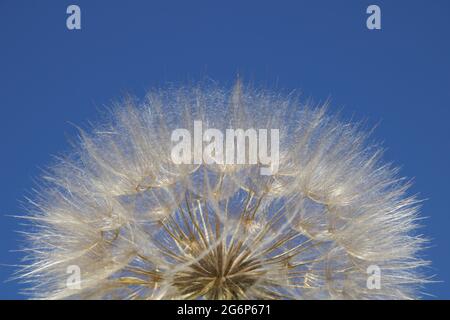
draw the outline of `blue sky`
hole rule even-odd
[[[98,109],[129,93],[142,97],[147,89],[167,83],[182,83],[210,78],[226,85],[231,84],[238,73],[246,80],[269,88],[300,89],[305,95],[319,102],[331,97],[333,109],[342,110],[343,117],[368,120],[371,125],[379,124],[373,137],[388,148],[385,159],[401,166],[401,173],[415,181],[412,192],[427,200],[423,206],[424,228],[420,231],[433,241],[424,255],[433,262],[428,274],[435,274],[441,282],[428,285],[424,290],[436,298],[450,299],[450,218],[449,214],[450,148],[450,104],[450,2],[445,0],[425,1],[312,1],[236,1],[232,0],[200,1],[103,1],[97,0],[43,1],[0,0],[0,265],[19,264],[20,253],[9,251],[19,248],[19,221],[6,216],[22,213],[20,202],[33,186],[33,180],[51,160],[51,155],[70,149],[68,140],[76,134],[73,123],[82,125],[98,116]],[[15,268],[0,266],[0,298],[23,298],[19,293],[20,284],[5,281]],[[71,4],[79,4],[82,14],[82,30],[70,31],[66,28],[66,7]],[[371,4],[379,4],[382,14],[382,29],[369,31],[366,27],[366,7]]]

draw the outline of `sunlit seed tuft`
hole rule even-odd
[[[415,233],[419,211],[418,200],[407,195],[409,185],[399,178],[396,169],[382,163],[380,148],[368,144],[364,131],[357,125],[346,123],[327,113],[325,107],[315,108],[302,103],[293,96],[246,88],[239,81],[232,91],[209,85],[154,91],[141,103],[127,101],[112,108],[112,115],[102,124],[81,132],[77,146],[71,154],[63,157],[46,172],[34,197],[30,201],[30,214],[26,217],[32,225],[28,232],[25,265],[20,274],[31,285],[28,292],[32,298],[57,299],[408,299],[418,297],[420,285],[426,281],[419,271],[428,263],[418,257],[425,241]],[[278,170],[271,176],[260,176],[261,164],[243,165],[174,164],[170,155],[172,144],[170,136],[173,129],[184,128],[191,130],[195,119],[225,132],[227,128],[280,129],[280,161]],[[377,265],[382,270],[381,289],[367,288],[367,267]],[[67,267],[77,265],[81,271],[81,289],[67,288]]]

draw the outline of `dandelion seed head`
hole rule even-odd
[[[425,240],[416,234],[419,207],[416,198],[408,195],[409,184],[398,177],[398,170],[382,162],[380,147],[368,144],[367,135],[359,125],[344,122],[324,107],[314,107],[300,101],[296,96],[245,87],[238,81],[232,90],[211,85],[153,90],[143,102],[128,100],[113,107],[105,121],[89,130],[80,130],[79,140],[72,153],[63,156],[44,174],[38,189],[30,201],[30,212],[27,217],[33,226],[27,234],[26,263],[20,276],[31,284],[29,293],[33,298],[56,299],[408,299],[417,297],[420,286],[425,280],[419,270],[427,263],[418,257]],[[205,127],[216,128],[225,132],[227,128],[280,129],[279,166],[271,175],[260,175],[261,164],[175,164],[171,158],[171,131],[183,127],[192,132],[194,120],[202,121]],[[367,267],[377,265],[382,272],[380,289],[369,289]],[[67,287],[67,268],[72,265],[80,267],[80,289]]]

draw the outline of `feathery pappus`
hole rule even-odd
[[[153,90],[141,103],[130,99],[111,107],[103,122],[86,131],[80,129],[79,140],[71,153],[61,156],[43,175],[37,191],[29,200],[30,208],[26,218],[32,226],[26,233],[26,255],[20,278],[30,284],[29,293],[32,298],[45,299],[411,299],[419,297],[419,288],[426,280],[420,271],[427,263],[418,256],[426,241],[416,232],[420,201],[408,194],[409,183],[398,176],[398,170],[382,161],[382,149],[368,142],[367,135],[360,125],[342,121],[324,106],[317,107],[301,102],[297,96],[247,87],[238,82],[230,90],[213,84]],[[276,170],[259,159],[252,163],[199,162],[174,163],[173,158],[173,131],[181,128],[193,134],[195,121],[224,133],[231,128],[278,130],[279,146],[265,151],[278,153]],[[193,154],[183,158],[191,161],[200,147],[205,151],[205,141],[189,144]],[[67,280],[74,265],[80,272],[75,286]],[[371,268],[378,270],[378,286],[370,286]],[[249,139],[243,152],[249,157],[251,148]],[[270,174],[261,174],[261,167],[269,168]],[[211,156],[225,151],[219,147]]]

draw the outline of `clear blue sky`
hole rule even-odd
[[[5,216],[21,213],[20,201],[33,186],[33,180],[51,160],[50,155],[69,149],[68,139],[76,134],[71,123],[82,124],[97,117],[99,108],[129,92],[141,97],[149,87],[170,82],[196,81],[209,77],[224,84],[230,84],[238,73],[246,80],[268,87],[303,90],[305,96],[321,102],[330,96],[336,109],[343,109],[343,116],[369,120],[369,124],[380,123],[374,138],[383,141],[388,150],[384,158],[402,166],[402,174],[415,179],[413,190],[428,200],[424,203],[423,214],[428,217],[422,232],[432,240],[432,246],[425,254],[433,263],[430,273],[443,282],[427,286],[425,291],[439,298],[450,298],[450,217],[449,213],[450,145],[450,2],[446,0],[400,1],[262,1],[198,0],[186,1],[122,1],[78,0],[40,1],[0,0],[0,264],[17,264],[21,253],[8,252],[19,247],[19,221]],[[0,298],[22,298],[18,292],[21,286],[14,282],[5,282],[14,268],[0,266]],[[69,4],[78,4],[82,11],[82,31],[69,31],[66,27],[66,9]],[[382,11],[382,30],[370,31],[366,28],[366,9],[369,4],[378,4]]]

